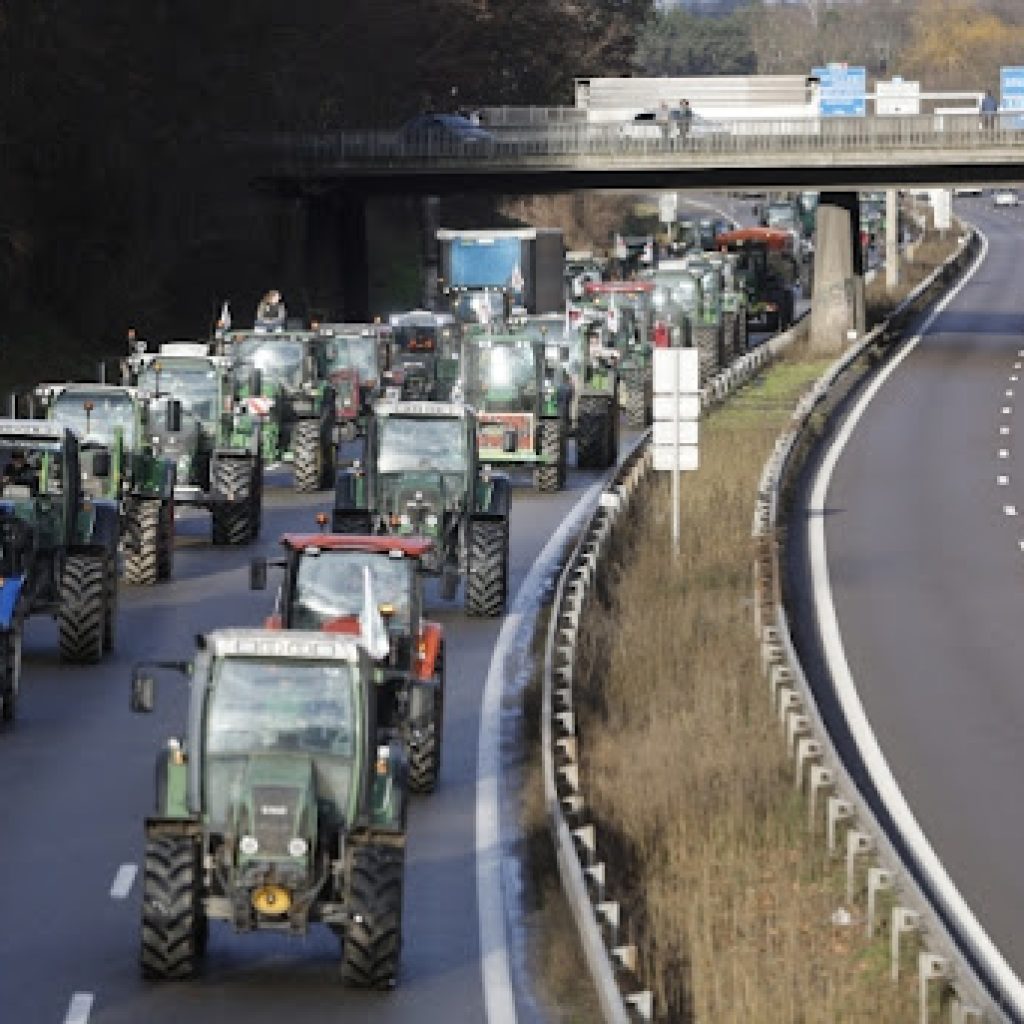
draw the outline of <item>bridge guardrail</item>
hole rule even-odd
[[[824,119],[796,118],[782,120],[740,119],[704,122],[685,135],[668,138],[655,125],[638,132],[631,122],[542,121],[531,124],[483,126],[490,136],[471,143],[456,136],[403,138],[396,130],[362,130],[310,133],[284,133],[235,137],[240,144],[271,152],[292,164],[421,165],[447,161],[470,165],[506,158],[512,160],[577,156],[642,156],[671,163],[717,155],[851,154],[895,150],[964,152],[1018,150],[1024,140],[1024,130],[1008,117],[986,127],[976,114]]]

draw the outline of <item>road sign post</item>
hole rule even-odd
[[[699,464],[698,447],[700,404],[699,379],[699,352],[695,349],[654,349],[653,383],[654,397],[654,420],[652,434],[654,470],[672,472],[672,539],[674,556],[678,555],[680,543],[680,472],[697,470]]]

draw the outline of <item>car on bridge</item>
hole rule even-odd
[[[1018,192],[1014,189],[1010,188],[996,190],[993,194],[993,206],[998,207],[1015,207],[1020,205],[1020,200]]]
[[[465,149],[474,152],[493,146],[497,140],[494,133],[482,127],[466,116],[456,114],[434,113],[422,113],[407,121],[397,132],[395,141],[408,148],[452,149],[457,150]]]

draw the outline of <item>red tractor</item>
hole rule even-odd
[[[283,535],[284,559],[272,562],[285,568],[273,613],[265,623],[266,628],[311,630],[360,636],[377,668],[376,713],[383,726],[405,742],[408,758],[408,788],[413,792],[430,792],[436,788],[440,768],[443,727],[445,639],[442,625],[424,618],[420,561],[434,549],[430,538],[313,533]],[[267,582],[267,559],[256,558],[251,565],[251,589],[265,589]]]

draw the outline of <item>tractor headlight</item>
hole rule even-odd
[[[308,843],[304,838],[296,837],[289,841],[288,846],[288,854],[294,858],[301,858],[306,856],[308,849]]]
[[[245,835],[240,840],[239,845],[239,849],[242,854],[249,857],[253,856],[258,852],[259,846],[257,839],[251,835]]]

